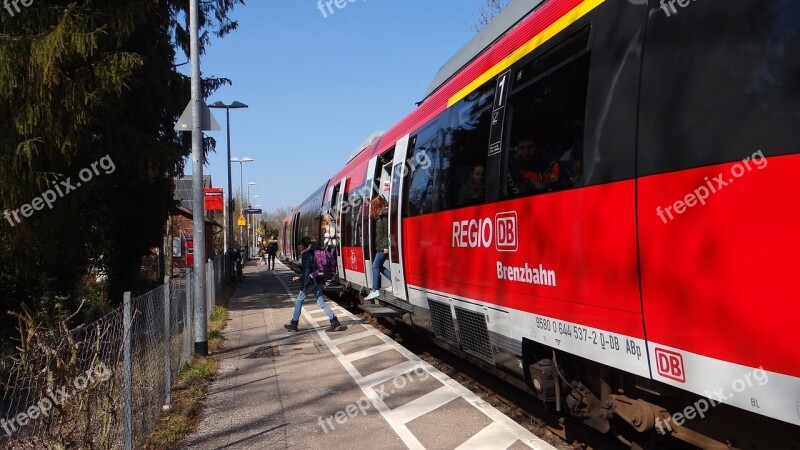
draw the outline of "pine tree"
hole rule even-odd
[[[16,309],[20,302],[30,303],[46,321],[75,308],[85,279],[100,272],[108,275],[110,303],[118,303],[124,290],[135,290],[141,257],[160,244],[164,221],[172,207],[173,177],[180,172],[189,148],[172,128],[189,99],[189,80],[176,70],[176,52],[188,53],[186,1],[96,0],[56,0],[47,2],[35,2],[12,15],[0,8],[0,215],[0,304],[7,309]],[[237,28],[226,16],[241,0],[216,0],[202,3],[203,45],[207,45],[211,36],[221,37]],[[207,94],[228,80],[211,78],[205,84]],[[35,200],[55,191],[56,200],[45,206]],[[95,164],[89,181],[79,177]],[[65,182],[75,187],[67,193]],[[8,318],[0,317],[0,327]]]

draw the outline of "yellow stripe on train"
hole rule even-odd
[[[549,40],[606,1],[607,0],[586,0],[569,12],[513,52],[456,93],[449,99],[447,107],[450,107],[468,95],[487,81],[496,76]]]

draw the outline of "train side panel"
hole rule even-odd
[[[628,181],[537,197],[497,203],[406,219],[404,225],[407,241],[407,279],[409,284],[459,299],[471,300],[527,314],[516,314],[508,337],[518,341],[526,338],[637,374],[648,376],[648,361],[641,350],[638,355],[624,344],[631,340],[642,350],[644,335],[638,287],[634,213],[634,182]]]
[[[644,65],[639,153],[638,214],[644,309],[654,379],[706,396],[724,389],[729,405],[800,425],[800,355],[793,337],[800,314],[797,262],[800,251],[800,214],[796,207],[800,192],[797,176],[800,165],[800,84],[796,75],[800,72],[800,4],[790,1],[756,1],[725,4],[725,20],[720,22],[718,4],[698,1],[681,10],[661,10],[655,1],[650,15]],[[752,374],[763,374],[763,379],[754,380]]]
[[[647,10],[644,6],[606,2],[554,2],[532,14],[531,23],[521,25],[509,43],[542,42],[509,67],[510,95],[501,152],[487,160],[488,173],[494,172],[495,185],[487,187],[486,204],[407,218],[404,223],[407,280],[411,287],[457,301],[474,302],[507,312],[508,327],[497,329],[498,339],[514,341],[505,347],[519,355],[524,338],[639,375],[650,377],[639,288],[636,230],[635,138],[641,46]],[[507,189],[508,163],[515,142],[527,135],[551,149],[582,148],[582,177],[571,188],[521,197]],[[553,122],[552,115],[573,122],[581,132],[575,136],[573,129]],[[502,66],[507,59],[498,50],[494,56]],[[492,66],[484,65],[485,73],[503,73]],[[560,27],[560,34],[547,34],[555,26]],[[563,86],[552,79],[573,80]],[[513,55],[514,48],[504,48]],[[563,150],[556,155],[565,158]]]

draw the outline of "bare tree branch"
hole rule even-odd
[[[476,32],[483,30],[494,17],[514,0],[487,0],[487,5],[479,11],[479,15],[478,22],[476,23],[474,28]]]

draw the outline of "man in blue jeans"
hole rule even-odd
[[[391,280],[391,272],[383,265],[389,255],[388,211],[388,205],[385,199],[381,195],[377,195],[371,202],[370,215],[375,222],[375,242],[376,252],[373,261],[373,277],[372,290],[365,299],[370,300],[378,297],[381,283],[381,274]],[[392,292],[391,285],[385,289],[388,292]]]
[[[302,251],[301,254],[301,276],[293,278],[293,281],[301,280],[301,290],[296,300],[294,313],[290,323],[283,326],[290,331],[298,331],[298,325],[303,303],[308,296],[309,293],[313,293],[316,298],[318,304],[326,314],[330,320],[330,325],[325,331],[341,331],[347,329],[338,320],[335,315],[325,302],[322,292],[322,287],[312,275],[316,268],[312,267],[314,251],[322,248],[318,245],[312,243],[309,237],[302,237],[301,242]]]

